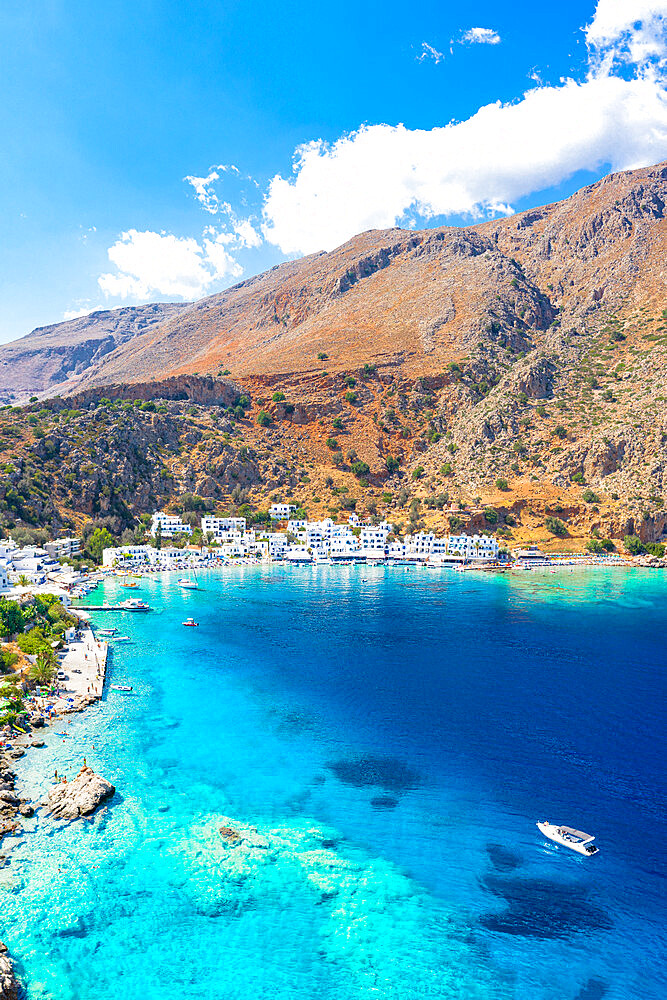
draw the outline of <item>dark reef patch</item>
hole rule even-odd
[[[399,793],[418,787],[421,782],[421,777],[417,772],[402,761],[396,758],[371,755],[363,755],[358,757],[342,759],[327,765],[342,783],[361,788],[372,786],[378,786],[389,792]]]
[[[523,862],[522,858],[501,845],[495,844],[487,844],[487,854],[492,865],[496,871],[505,872],[510,872],[521,866]]]
[[[539,879],[504,878],[496,875],[489,875],[482,880],[483,887],[492,894],[505,900],[508,909],[501,913],[491,913],[483,916],[480,922],[486,929],[505,934],[544,939],[566,938],[577,933],[611,928],[612,922],[607,913],[589,901],[587,891],[580,886]]]
[[[601,1000],[607,993],[609,988],[609,984],[598,978],[593,977],[589,979],[573,1000]]]
[[[370,800],[370,804],[375,808],[382,809],[393,809],[397,807],[399,803],[397,799],[391,796],[385,795],[377,796]]]

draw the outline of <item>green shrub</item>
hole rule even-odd
[[[487,523],[492,524],[497,524],[499,519],[498,513],[495,509],[491,508],[486,508],[484,511],[484,516]]]
[[[324,352],[319,352],[317,356],[318,360],[322,361],[327,360],[328,360],[328,354]]]
[[[334,438],[330,437],[326,441],[327,447],[332,450],[336,450],[340,448],[338,441]]]
[[[445,462],[440,468],[440,473],[444,476],[453,476],[453,468],[450,462]]]
[[[644,546],[640,539],[635,535],[626,535],[624,538],[624,547],[630,554],[635,555],[641,554],[645,551]]]
[[[337,430],[343,430],[343,420],[339,417],[335,417],[332,422],[332,427]]]
[[[353,376],[349,375],[344,378],[344,384],[349,388],[354,388],[356,385],[356,380]]]
[[[591,489],[586,489],[582,496],[583,500],[587,503],[598,503],[600,499]]]
[[[564,439],[567,435],[566,428],[562,424],[558,424],[554,429],[554,434],[560,439]]]
[[[568,533],[567,528],[563,521],[556,517],[550,515],[545,518],[545,526],[549,532],[558,537],[565,537]]]
[[[652,542],[644,543],[635,535],[626,535],[624,538],[624,547],[632,555],[648,554],[656,556],[661,559],[664,556],[666,548],[665,544]]]
[[[268,427],[272,422],[272,418],[269,413],[264,410],[260,410],[257,416],[257,422],[260,426],[264,427]]]
[[[387,456],[385,463],[388,472],[393,473],[398,470],[400,463],[398,459],[391,456]]]
[[[419,465],[413,470],[412,475],[412,479],[415,480],[419,479],[423,477],[425,471],[423,466]]]
[[[369,466],[365,461],[358,459],[351,463],[350,468],[354,475],[358,477],[364,476],[370,471]]]
[[[597,554],[614,551],[615,545],[611,539],[606,539],[590,538],[586,543],[586,548],[589,552]]]
[[[284,393],[280,391],[275,391],[272,396],[272,402],[283,402],[286,398]]]
[[[584,476],[582,472],[577,472],[572,475],[572,481],[579,484],[583,484],[584,480]]]
[[[344,397],[347,402],[351,404],[355,403],[357,399],[357,394],[353,391],[346,392]]]
[[[507,480],[503,478],[498,478],[495,482],[495,487],[502,491],[509,491],[509,486]]]

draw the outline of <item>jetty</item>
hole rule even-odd
[[[128,601],[115,604],[106,603],[99,605],[77,605],[76,608],[72,607],[72,610],[93,611],[127,612],[147,612],[153,610],[150,606],[139,601]]]

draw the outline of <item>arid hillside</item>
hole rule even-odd
[[[288,263],[178,311],[131,337],[58,386],[59,399],[4,414],[3,458],[17,484],[26,482],[22,463],[41,460],[53,480],[42,487],[53,517],[99,516],[120,498],[128,519],[156,504],[177,503],[179,492],[193,491],[221,510],[244,501],[261,508],[271,496],[295,496],[314,516],[356,510],[393,518],[397,524],[496,531],[511,542],[532,539],[558,547],[579,547],[597,537],[620,539],[630,532],[651,543],[665,536],[667,480],[667,164],[609,177],[556,204],[476,227],[364,233],[335,251]]]

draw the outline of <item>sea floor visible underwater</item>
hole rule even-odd
[[[20,763],[20,792],[42,799],[56,770],[74,776],[84,759],[118,787],[113,802],[92,820],[59,826],[40,813],[0,873],[0,935],[15,957],[30,1000],[144,1000],[422,998],[492,1000],[665,1000],[665,967],[665,700],[667,573],[610,569],[526,573],[512,578],[424,569],[278,566],[223,569],[202,574],[199,591],[183,591],[171,575],[144,581],[135,592],[155,609],[150,615],[94,613],[97,626],[114,624],[133,641],[115,646],[103,701],[83,715],[71,717]],[[595,833],[601,853],[588,859],[545,841],[534,824],[542,818]],[[111,579],[95,592],[94,599],[128,595]],[[245,839],[232,847],[218,831],[228,825]],[[109,682],[132,684],[129,695],[109,689]],[[180,624],[190,614],[200,622],[197,629]]]

